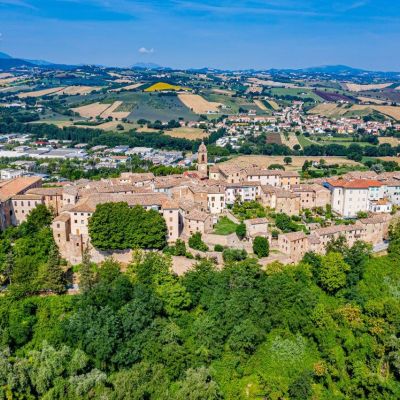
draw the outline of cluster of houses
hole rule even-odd
[[[44,204],[52,209],[56,216],[53,223],[54,238],[60,249],[62,255],[72,263],[80,262],[83,250],[89,244],[88,223],[98,204],[110,202],[126,202],[131,206],[140,205],[145,208],[159,211],[165,219],[168,230],[168,240],[171,244],[180,238],[186,240],[195,233],[200,232],[206,242],[213,236],[213,228],[221,216],[232,216],[228,208],[236,202],[256,201],[276,212],[291,215],[300,215],[302,210],[331,207],[333,212],[344,218],[355,218],[360,211],[369,213],[369,217],[360,219],[349,225],[335,225],[326,227],[310,226],[310,233],[300,232],[281,234],[273,241],[266,217],[246,221],[248,241],[259,235],[271,238],[271,245],[293,261],[297,261],[308,251],[323,252],[326,244],[330,239],[343,235],[352,243],[356,240],[364,240],[376,246],[386,238],[393,205],[400,205],[400,173],[386,173],[378,175],[373,172],[352,172],[339,179],[316,180],[301,184],[298,172],[264,169],[253,166],[248,168],[225,164],[208,167],[206,146],[201,144],[198,154],[198,170],[158,178],[151,173],[122,173],[120,177],[98,181],[82,180],[75,182],[68,182],[56,187],[42,187],[40,177],[18,177],[0,182],[0,220],[2,229],[25,221],[29,212],[39,204]]]
[[[302,109],[303,103],[299,101],[294,101],[291,106],[286,107],[278,111],[273,111],[273,116],[244,114],[230,116],[217,124],[214,129],[225,128],[227,132],[227,135],[217,140],[216,144],[221,147],[231,145],[234,149],[240,147],[238,144],[242,138],[250,134],[258,134],[262,132],[288,132],[292,131],[307,132],[312,135],[315,134],[323,134],[327,132],[337,132],[338,134],[351,135],[360,130],[368,134],[378,135],[390,128],[400,131],[400,124],[394,122],[390,120],[378,121],[365,121],[360,117],[343,117],[335,119],[317,114],[305,114]]]

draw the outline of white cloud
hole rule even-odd
[[[154,48],[149,48],[149,49],[145,47],[140,47],[142,48],[139,48],[138,52],[142,54],[153,54],[155,52]]]

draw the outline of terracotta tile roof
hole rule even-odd
[[[103,194],[91,195],[79,201],[74,207],[69,210],[69,212],[95,212],[97,204],[102,204],[110,202],[126,202],[130,206],[140,205],[143,206],[156,206],[163,207],[164,202],[168,205],[168,209],[172,205],[171,201],[166,195],[157,193],[127,194]]]
[[[60,187],[40,187],[42,188],[37,188],[29,189],[27,192],[27,194],[35,194],[39,195],[48,196],[62,195],[64,191],[64,188]]]
[[[185,219],[200,221],[206,221],[211,215],[209,214],[195,209],[195,210],[190,211],[186,216],[185,214]]]
[[[360,219],[359,222],[366,225],[371,224],[376,224],[389,222],[391,218],[391,216],[386,214],[378,214],[380,215],[375,215],[371,217],[363,219]]]
[[[53,223],[58,221],[62,222],[66,222],[70,220],[70,214],[66,213],[63,213],[54,218]]]
[[[268,219],[266,218],[253,218],[255,219],[250,219],[245,221],[251,225],[266,224],[268,224]]]
[[[0,201],[5,201],[14,196],[22,193],[28,189],[31,185],[37,184],[41,182],[41,177],[19,177],[2,183],[0,190]]]
[[[302,231],[298,231],[300,232],[292,232],[284,234],[282,235],[289,241],[296,241],[298,240],[307,238],[306,234]]]
[[[42,195],[30,194],[26,193],[28,194],[18,195],[12,196],[11,200],[42,200]]]
[[[364,228],[358,224],[353,224],[355,225],[334,225],[327,227],[318,229],[313,232],[319,236],[332,235],[333,235],[337,233],[344,232],[348,232],[357,230],[361,230]]]
[[[349,181],[345,180],[333,180],[329,179],[325,181],[330,185],[334,187],[340,187],[348,189],[367,189],[370,187],[379,187],[383,186],[383,183],[376,180],[368,179],[357,179]]]
[[[260,185],[260,183],[258,182],[242,182],[240,183],[227,183],[226,186],[227,188],[244,187],[259,187]]]

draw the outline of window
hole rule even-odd
[[[74,223],[78,223],[78,221],[76,220],[74,220]]]
[[[29,200],[28,202],[28,206],[32,205],[31,204]]]

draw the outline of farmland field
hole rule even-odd
[[[100,90],[103,87],[97,86],[69,86],[60,91],[55,93],[55,95],[63,94],[72,96],[75,95],[85,95],[94,91]]]
[[[178,96],[182,103],[196,114],[206,114],[209,112],[219,112],[222,105],[221,103],[214,102],[210,102],[203,98],[202,96],[194,94],[179,94]]]
[[[134,90],[138,88],[144,84],[142,83],[137,83],[129,85],[114,89],[111,89],[110,92],[120,92],[124,90],[126,91],[133,90]]]
[[[218,94],[211,90],[212,91],[204,91],[204,99],[210,102],[218,103],[222,104],[227,107],[219,111],[223,114],[229,114],[227,115],[238,113],[240,108],[247,110],[255,109],[258,115],[270,115],[271,113],[269,109],[264,110],[255,102],[248,100],[244,98],[228,96],[223,94]],[[264,103],[263,101],[260,102]]]
[[[119,100],[123,101],[124,111],[131,111],[128,117],[129,121],[136,121],[139,119],[145,119],[151,121],[159,120],[164,122],[168,122],[172,119],[178,120],[180,117],[187,121],[190,120],[196,120],[198,117],[183,104],[177,96],[136,92],[123,92],[115,96],[115,100]],[[120,108],[116,111],[122,111]]]
[[[104,104],[97,102],[95,103],[94,103],[75,108],[72,108],[72,112],[73,111],[79,114],[80,116],[88,118],[94,118],[100,115],[106,111],[110,106],[110,104]]]
[[[379,137],[379,144],[389,144],[394,147],[394,146],[398,146],[400,144],[400,140],[398,138],[392,137],[381,137],[383,136]]]
[[[285,82],[278,82],[270,80],[265,80],[257,78],[250,78],[247,80],[253,84],[264,86],[278,87],[285,88],[299,88],[299,85],[294,84]]]
[[[130,111],[116,111],[123,107],[123,102],[121,101],[115,101],[112,105],[108,107],[105,111],[100,114],[100,117],[104,119],[111,117],[115,119],[120,119],[128,117],[130,113]]]
[[[345,85],[349,91],[358,92],[370,90],[377,90],[386,88],[392,85],[392,83],[372,84],[360,84],[350,83],[346,83]]]
[[[10,84],[20,80],[20,78],[18,77],[10,77],[6,78],[0,78],[0,86],[8,86]]]
[[[360,96],[356,98],[362,102],[367,103],[377,104],[380,105],[386,103],[386,101],[385,100],[381,100],[373,98]]]
[[[221,94],[230,96],[234,94],[235,92],[230,90],[220,89],[212,89],[212,93],[213,92],[217,94]]]
[[[33,98],[41,97],[47,95],[53,94],[61,91],[65,88],[63,87],[55,87],[57,88],[45,89],[36,91],[28,92],[21,93],[16,96],[22,99],[30,97],[35,97]]]
[[[344,101],[352,101],[352,99],[351,98],[340,93],[331,92],[318,90],[315,90],[314,93],[318,96],[322,98],[323,100],[331,102]]]
[[[176,128],[171,131],[165,131],[165,134],[172,137],[178,138],[182,138],[192,140],[202,139],[208,136],[208,134],[203,130],[198,128],[194,128],[182,127],[180,128]]]
[[[322,103],[313,108],[309,111],[309,113],[314,114],[318,114],[323,115],[328,117],[335,116],[339,116],[344,114],[350,109],[342,108],[338,108],[336,104],[324,103]]]
[[[271,96],[275,96],[279,97],[284,96],[294,96],[302,98],[311,98],[315,101],[317,102],[321,102],[322,101],[321,97],[320,97],[311,90],[307,88],[302,88],[298,87],[300,88],[275,88],[269,89],[267,93],[270,93]]]
[[[254,100],[254,102],[258,107],[259,108],[264,111],[267,111],[268,109],[265,105],[261,100]]]
[[[395,89],[389,88],[387,88],[377,92],[372,91],[368,91],[362,92],[362,96],[371,97],[388,102],[400,102],[400,91]]]
[[[233,165],[243,167],[251,167],[253,166],[261,168],[266,168],[272,164],[279,164],[284,165],[284,156],[273,156],[252,155],[248,156],[239,156],[231,159],[221,164],[224,165]],[[292,156],[292,164],[287,166],[285,164],[285,169],[291,171],[298,171],[303,165],[305,160],[312,161],[318,161],[322,158],[320,157]],[[341,157],[325,157],[324,158],[327,164],[336,164],[348,166],[362,165],[352,160]]]
[[[309,113],[313,114],[317,114],[329,117],[337,118],[344,115],[348,117],[353,116],[360,116],[372,114],[374,112],[379,112],[395,119],[400,119],[400,107],[392,106],[372,105],[352,105],[351,107],[345,106],[339,107],[335,104],[322,103],[318,105],[310,110]]]
[[[185,90],[182,87],[162,82],[159,82],[151,86],[144,90],[146,92],[151,92],[170,91],[174,91]]]
[[[278,111],[280,108],[279,104],[276,101],[272,100],[267,100],[268,104],[272,107],[273,110]]]
[[[286,133],[286,136],[283,132],[279,135],[281,135],[281,140],[282,144],[287,146],[291,149],[293,149],[294,146],[300,144],[298,138],[295,134],[294,132],[290,132]]]
[[[266,143],[271,144],[277,144],[281,145],[282,143],[281,137],[279,133],[277,132],[271,132],[270,134],[269,132],[266,138]]]

